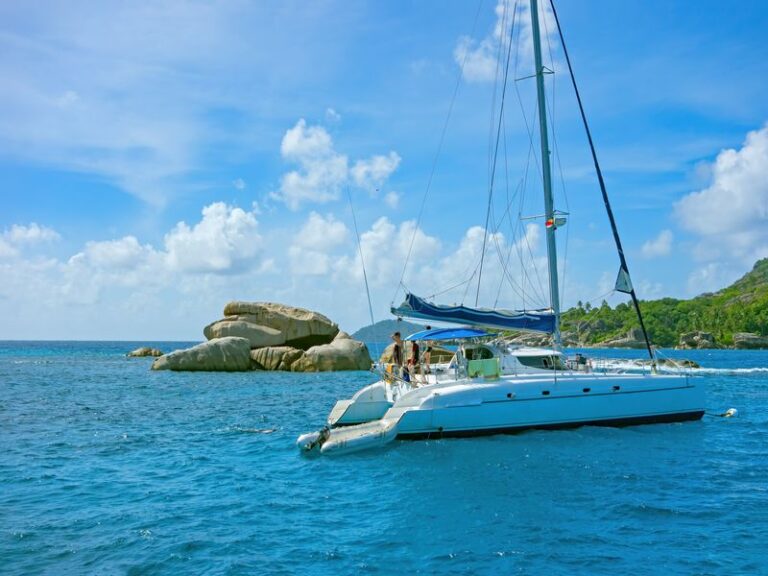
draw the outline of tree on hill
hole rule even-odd
[[[711,332],[719,344],[728,345],[733,344],[733,334],[741,332],[749,332],[768,336],[768,258],[757,262],[751,271],[731,285],[715,293],[706,293],[689,300],[681,300],[670,298],[639,302],[650,338],[654,344],[669,347],[677,345],[681,334],[696,331]],[[591,308],[589,304],[574,307],[562,315],[562,330],[578,334],[584,344],[594,344],[622,336],[638,324],[634,308],[625,302],[613,308],[604,300],[599,308]]]

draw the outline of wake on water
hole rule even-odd
[[[755,374],[768,374],[768,367],[730,368],[725,368],[703,367],[695,368],[682,365],[674,366],[664,364],[657,367],[657,372],[667,374],[713,375],[714,376],[737,376]],[[640,373],[649,371],[649,364],[623,359],[602,359],[597,362],[595,369],[597,371],[611,371],[634,372]]]

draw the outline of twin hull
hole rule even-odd
[[[681,375],[593,375],[572,374],[557,378],[531,378],[509,377],[486,381],[482,379],[460,382],[434,384],[410,390],[393,403],[386,400],[386,384],[380,382],[363,389],[351,400],[340,401],[329,416],[329,425],[353,424],[381,419],[396,424],[393,432],[399,438],[462,436],[510,432],[531,428],[563,428],[589,424],[614,426],[658,422],[667,422],[700,419],[704,412],[704,392],[701,380]]]

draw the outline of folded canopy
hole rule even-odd
[[[448,306],[432,304],[412,294],[406,294],[405,300],[398,308],[391,308],[391,312],[397,316],[470,325],[475,326],[511,330],[520,330],[553,333],[555,324],[555,317],[551,310],[520,311],[497,310],[481,308],[471,308],[463,306]]]

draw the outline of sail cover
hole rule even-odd
[[[520,311],[497,310],[480,308],[471,308],[463,306],[448,306],[432,304],[412,294],[407,294],[404,302],[397,308],[391,308],[391,312],[397,316],[470,325],[500,329],[532,331],[550,333],[554,332],[555,316],[550,310]]]

